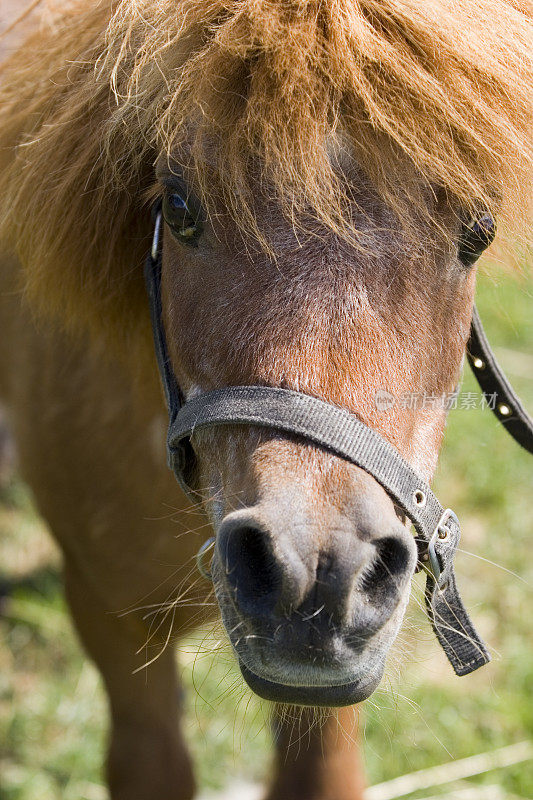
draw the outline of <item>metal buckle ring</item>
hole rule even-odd
[[[452,509],[448,508],[442,514],[428,543],[428,551],[429,564],[427,568],[431,573],[436,581],[439,582],[442,572],[435,548],[435,543],[437,538],[443,541],[447,539],[450,535],[450,531],[446,524],[448,520],[453,519],[459,528],[459,521],[455,513]]]

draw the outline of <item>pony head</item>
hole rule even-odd
[[[107,340],[117,352],[130,354],[154,374],[141,264],[149,242],[149,201],[161,197],[165,221],[162,276],[163,312],[173,370],[187,397],[222,386],[251,384],[292,388],[347,408],[390,441],[428,481],[435,469],[446,416],[446,400],[458,383],[470,321],[476,275],[457,258],[464,223],[481,210],[492,214],[507,232],[525,225],[532,186],[533,73],[530,6],[504,0],[417,3],[413,0],[190,1],[124,0],[115,4],[78,2],[59,21],[61,34],[40,29],[6,65],[2,96],[7,108],[0,127],[2,236],[20,253],[29,299],[73,328]],[[387,652],[401,625],[416,561],[416,547],[404,518],[385,491],[366,472],[298,439],[245,426],[199,432],[193,439],[199,467],[195,480],[217,535],[213,572],[223,619],[247,680],[258,693],[273,699],[315,705],[348,705],[369,695],[380,680]],[[40,52],[37,77],[28,50]]]

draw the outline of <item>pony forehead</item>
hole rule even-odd
[[[182,142],[170,150],[166,148],[160,153],[155,161],[154,173],[158,181],[171,184],[186,181],[194,182],[194,173],[190,171],[195,167],[195,160],[191,153],[191,142]],[[324,148],[332,167],[340,177],[355,178],[362,183],[366,181],[363,169],[357,159],[357,154],[347,134],[340,129],[325,135],[324,140]],[[212,137],[212,141],[203,141],[201,161],[202,170],[211,170],[212,175],[219,165],[217,154],[217,146],[216,137]],[[259,158],[255,159],[255,178],[260,177],[261,173]],[[309,160],[312,161],[312,153]]]

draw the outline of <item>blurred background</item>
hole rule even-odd
[[[441,502],[454,508],[462,521],[462,549],[457,556],[457,572],[463,598],[492,653],[493,663],[470,676],[456,679],[421,612],[423,579],[417,575],[406,621],[391,657],[382,687],[360,709],[362,744],[370,786],[440,764],[448,764],[443,771],[371,790],[371,800],[447,797],[462,800],[514,800],[533,797],[533,764],[523,743],[533,739],[533,459],[507,436],[490,411],[481,409],[477,386],[466,369],[461,393],[476,392],[475,409],[459,399],[458,408],[451,411],[435,487]],[[106,729],[105,700],[99,676],[80,650],[62,596],[60,557],[32,505],[31,493],[15,474],[8,471],[0,479],[0,797],[5,800],[106,800],[101,771]],[[216,633],[205,629],[185,642],[179,664],[187,690],[186,733],[195,756],[200,786],[208,793],[234,780],[261,781],[268,773],[271,755],[267,708],[245,688],[228,648],[217,644]],[[493,347],[529,411],[533,413],[533,280],[492,267],[479,278],[478,305]],[[478,754],[489,754],[461,768],[462,778],[450,771],[449,763]],[[490,753],[504,747],[509,748],[494,758]]]

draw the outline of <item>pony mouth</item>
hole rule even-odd
[[[250,689],[261,698],[274,702],[294,705],[318,707],[342,707],[357,704],[367,699],[375,690],[379,684],[382,676],[382,668],[361,679],[343,684],[323,685],[292,685],[276,682],[260,676],[250,670],[239,657],[239,666],[243,677]]]

